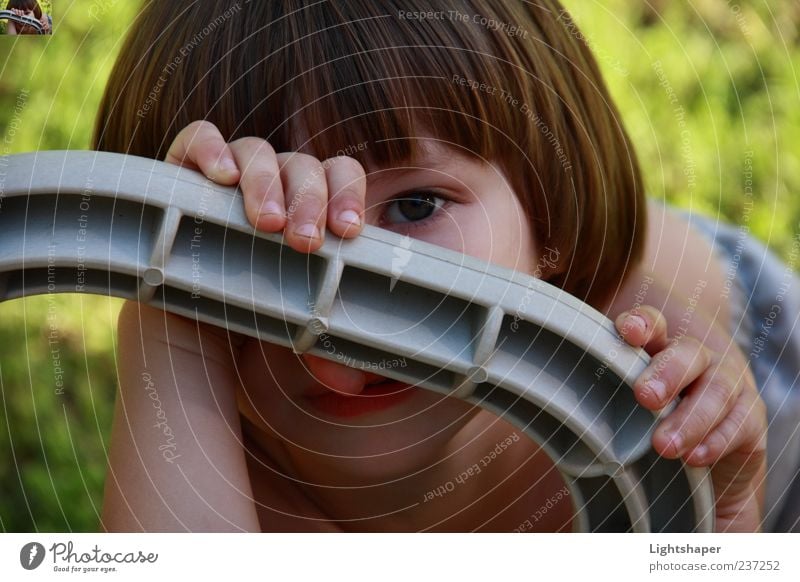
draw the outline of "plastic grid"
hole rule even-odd
[[[654,425],[672,406],[655,414],[637,405],[630,387],[649,362],[646,353],[623,344],[610,321],[589,306],[557,288],[532,277],[367,225],[357,239],[345,241],[330,235],[318,253],[301,254],[282,244],[282,235],[256,232],[246,219],[239,191],[215,185],[198,173],[161,162],[132,156],[84,151],[54,151],[9,156],[5,175],[0,177],[0,300],[54,292],[76,292],[119,296],[325,358],[378,367],[388,359],[405,358],[407,366],[382,369],[382,375],[470,402],[505,418],[539,444],[555,462],[569,488],[575,514],[574,531],[712,531],[713,497],[708,471],[658,457],[649,447]],[[335,339],[336,353],[326,347]]]
[[[46,33],[40,22],[33,18],[18,15],[10,10],[0,10],[0,20],[12,21],[16,23],[34,28],[39,35]]]

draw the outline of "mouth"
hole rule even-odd
[[[387,409],[397,405],[411,398],[419,389],[404,383],[388,379],[384,379],[383,381],[366,385],[359,394],[347,395],[330,390],[323,394],[307,397],[308,401],[313,408],[324,414],[340,418],[351,418]]]

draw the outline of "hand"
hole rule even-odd
[[[252,136],[227,143],[216,126],[207,121],[195,121],[179,132],[169,149],[164,161],[199,171],[219,185],[239,185],[242,192],[246,216],[255,229],[265,232],[284,231],[287,244],[298,252],[313,252],[321,246],[327,230],[342,238],[353,238],[362,231],[366,191],[365,169],[355,159],[342,156],[321,161],[309,155],[293,152],[277,153],[267,141]],[[263,530],[284,531],[319,529],[327,532],[339,528],[327,522],[319,509],[296,484],[274,477],[279,471],[265,470],[264,465],[277,466],[265,450],[251,443],[248,461],[254,496],[260,507],[284,510],[265,512],[261,524]],[[297,356],[284,347],[262,345],[255,339],[241,337],[237,340],[240,348],[235,357],[237,370],[252,368],[263,369],[263,375],[276,373],[265,366],[265,355],[281,351],[286,360]],[[304,363],[320,381],[343,381],[343,376],[361,376],[363,372],[305,354]],[[314,520],[292,518],[298,514]],[[211,333],[212,327],[201,333]]]
[[[36,20],[35,15],[33,11],[25,11],[21,9],[11,9],[11,10],[15,15],[31,19],[35,21]]]
[[[326,229],[343,238],[356,237],[362,230],[366,188],[365,170],[355,159],[343,156],[328,159],[323,162],[309,155],[294,152],[276,154],[271,145],[263,139],[252,137],[243,138],[228,144],[214,125],[204,121],[195,121],[185,128],[177,135],[166,157],[167,162],[198,170],[217,183],[224,185],[239,184],[243,193],[246,214],[251,223],[259,230],[266,232],[284,231],[288,246],[300,252],[313,252],[322,245]]]
[[[341,156],[321,161],[309,155],[295,152],[277,153],[266,140],[249,136],[227,144],[217,127],[207,121],[195,121],[179,132],[165,157],[167,162],[197,170],[218,184],[241,187],[247,220],[258,230],[265,232],[283,232],[288,245],[298,252],[313,252],[321,247],[327,230],[342,238],[355,238],[362,231],[366,191],[366,177],[363,167],[353,158]],[[255,500],[260,508],[269,507],[271,511],[260,511],[262,531],[340,531],[298,485],[280,476],[279,464],[270,457],[270,449],[254,442],[249,447],[248,463]],[[307,354],[298,357],[289,349],[265,344],[253,338],[241,338],[241,348],[236,357],[236,369],[241,379],[243,370],[259,370],[253,376],[262,377],[279,375],[274,364],[270,369],[266,360],[276,357],[284,361],[302,357],[302,368],[322,383],[336,385],[363,383],[363,371]],[[261,443],[272,440],[275,449],[284,449],[284,444],[266,430],[260,437]],[[261,386],[243,386],[245,391],[265,389]]]
[[[635,397],[641,405],[651,410],[659,410],[680,395],[681,399],[674,411],[665,418],[654,432],[652,445],[657,453],[667,458],[682,458],[688,465],[697,467],[710,466],[716,500],[715,511],[715,531],[759,531],[763,510],[763,499],[766,459],[766,408],[758,393],[753,376],[744,357],[731,338],[716,326],[709,327],[705,345],[693,337],[686,336],[669,338],[666,320],[660,311],[649,305],[620,314],[614,323],[624,340],[632,346],[644,348],[652,357],[650,364],[634,384]],[[726,347],[720,351],[715,351],[706,346],[712,344]]]
[[[20,24],[18,30],[15,24],[12,21],[9,25],[9,34],[30,34],[35,32],[35,29],[32,27],[24,24]],[[33,11],[25,11],[21,9],[13,9],[12,7],[11,11],[17,16],[29,18],[35,21],[36,20],[35,15]]]

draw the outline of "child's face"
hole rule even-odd
[[[478,412],[471,405],[419,388],[398,385],[384,387],[396,396],[368,396],[377,389],[364,387],[383,380],[380,376],[310,355],[298,357],[286,348],[251,340],[244,348],[242,375],[251,402],[242,404],[248,415],[271,436],[280,440],[303,477],[330,484],[376,481],[403,474],[440,459],[447,443]],[[518,271],[532,272],[537,261],[533,234],[518,199],[498,167],[462,155],[459,150],[427,137],[424,142],[425,157],[402,168],[367,168],[366,222]]]
[[[18,24],[17,26],[19,34],[26,35],[31,35],[38,34],[35,28],[26,25],[22,25]],[[19,12],[23,13],[23,15],[29,18],[35,19],[35,15],[32,10],[24,11],[20,10]]]

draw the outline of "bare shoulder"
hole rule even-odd
[[[631,271],[622,289],[606,312],[612,319],[621,312],[638,304],[649,304],[661,309],[669,301],[679,316],[681,309],[690,307],[727,328],[730,315],[729,305],[719,299],[724,296],[725,275],[723,264],[708,241],[691,226],[685,218],[656,202],[648,201],[648,224],[644,257],[639,265]]]

